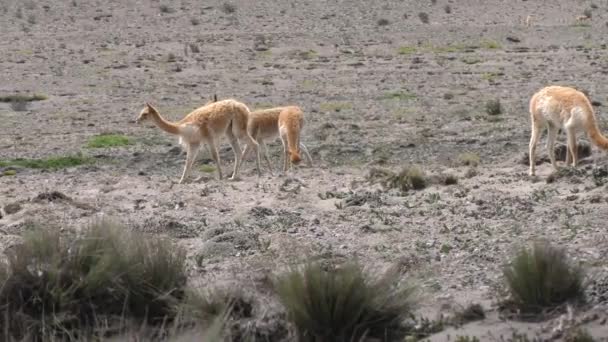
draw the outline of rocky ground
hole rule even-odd
[[[483,304],[487,319],[434,335],[430,340],[443,341],[458,335],[475,335],[493,342],[512,336],[513,331],[550,338],[559,318],[535,324],[500,320],[494,303],[502,267],[516,248],[542,238],[562,246],[587,267],[591,283],[588,305],[576,309],[573,325],[582,324],[597,338],[607,336],[608,275],[606,227],[608,158],[596,149],[578,168],[553,179],[542,140],[537,178],[527,177],[526,153],[529,139],[528,99],[537,89],[548,84],[571,85],[586,91],[594,102],[601,128],[607,129],[604,107],[608,105],[607,58],[608,4],[604,1],[559,0],[549,1],[294,1],[157,1],[105,2],[93,0],[57,1],[44,5],[36,1],[1,1],[0,6],[0,71],[0,95],[42,94],[46,100],[23,103],[0,103],[0,160],[85,154],[95,161],[84,166],[48,171],[5,166],[0,182],[0,241],[2,249],[18,243],[29,220],[76,229],[102,215],[117,218],[133,229],[168,236],[188,250],[189,273],[202,284],[237,284],[249,291],[259,304],[247,323],[272,335],[283,328],[277,303],[267,296],[269,276],[308,255],[334,260],[357,259],[379,270],[396,264],[425,291],[419,314],[434,319],[472,302]],[[270,145],[276,173],[258,178],[253,160],[246,161],[240,181],[218,181],[210,156],[203,150],[190,184],[177,184],[185,158],[174,138],[149,124],[137,125],[133,121],[146,100],[155,105],[166,118],[177,120],[215,95],[241,100],[253,109],[290,104],[302,106],[307,120],[303,140],[313,155],[314,167],[299,166],[284,176],[279,174],[280,142]],[[434,182],[421,191],[386,190],[366,177],[376,167],[398,170],[404,165],[418,165],[429,177],[451,175],[459,179],[455,186]],[[89,148],[86,141],[102,132],[131,136],[133,145],[113,148]],[[233,154],[224,140],[221,155],[224,173],[232,169]],[[501,113],[491,113],[486,105],[499,99]],[[575,17],[585,14],[592,18],[578,22]],[[532,15],[531,27],[524,26],[527,15]]]

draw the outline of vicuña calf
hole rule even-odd
[[[154,107],[147,103],[140,113],[136,120],[137,123],[150,119],[161,129],[171,134],[178,135],[180,144],[186,148],[187,156],[182,176],[178,182],[182,184],[189,175],[199,150],[202,142],[207,143],[210,148],[211,155],[217,166],[220,181],[223,177],[217,145],[218,140],[224,135],[228,136],[230,143],[235,154],[235,164],[232,179],[237,178],[241,160],[241,152],[238,139],[243,138],[257,150],[257,144],[246,130],[249,111],[247,105],[231,99],[210,103],[195,110],[178,122],[170,122],[164,119]]]
[[[285,106],[251,112],[249,117],[248,126],[249,133],[258,143],[260,147],[256,156],[256,164],[259,176],[261,175],[260,158],[261,151],[263,148],[264,157],[271,174],[272,174],[272,168],[264,140],[275,139],[280,135],[284,146],[284,159],[293,158],[292,161],[296,162],[300,162],[299,149],[303,151],[306,157],[308,165],[312,167],[312,159],[305,145],[300,142],[300,134],[304,124],[303,114],[300,108],[295,106]],[[246,145],[244,150],[242,160],[246,155],[250,145]],[[287,170],[286,166],[289,161],[284,160],[284,170]]]
[[[548,154],[552,165],[557,171],[557,165],[555,159],[554,145],[560,128],[564,128],[567,135],[567,142],[566,165],[576,166],[578,162],[576,139],[576,134],[582,131],[586,132],[591,141],[601,149],[608,150],[608,140],[599,131],[593,108],[587,97],[581,92],[569,87],[555,86],[548,86],[535,93],[530,100],[530,110],[532,129],[529,149],[530,175],[535,175],[535,150],[542,129],[546,126],[548,130],[547,143]]]

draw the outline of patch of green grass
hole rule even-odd
[[[510,296],[511,303],[522,313],[539,313],[545,308],[553,307],[569,301],[583,298],[584,288],[583,284],[584,274],[581,268],[575,264],[566,254],[564,250],[546,243],[536,243],[530,248],[523,248],[513,258],[509,266],[504,269],[503,273]]]
[[[412,46],[403,46],[398,49],[398,53],[402,55],[409,55],[413,54],[417,52],[417,48]]]
[[[482,74],[481,78],[490,82],[494,82],[500,75],[499,73],[493,72],[486,72]]]
[[[467,48],[467,46],[460,44],[452,44],[454,45],[438,46],[432,45],[428,45],[425,47],[428,52],[437,53],[455,53],[464,52]]]
[[[44,95],[38,94],[31,95],[13,94],[15,95],[10,95],[0,96],[0,102],[27,102],[40,101],[48,99],[48,97]]]
[[[352,108],[352,104],[347,102],[325,102],[320,104],[319,108],[321,111],[332,112],[332,111],[339,112],[342,110],[350,109]]]
[[[316,82],[312,80],[308,79],[304,79],[300,84],[300,88],[303,90],[307,91],[311,91],[315,89],[316,87]]]
[[[3,173],[4,176],[12,176],[16,175],[16,171],[14,170],[5,170]]]
[[[82,155],[74,155],[70,156],[64,156],[52,157],[44,159],[24,159],[0,160],[0,167],[11,167],[9,166],[22,167],[36,169],[49,169],[54,170],[78,166],[93,163],[94,159],[90,157]]]
[[[205,173],[212,173],[216,171],[216,167],[212,165],[202,165],[199,170]]]
[[[307,265],[301,269],[294,269],[279,277],[274,284],[280,300],[287,310],[289,320],[294,324],[299,342],[326,341],[361,341],[364,337],[385,340],[399,340],[405,333],[401,322],[406,318],[411,317],[414,305],[414,287],[401,285],[398,272],[388,273],[380,277],[373,277],[366,273],[360,265],[355,263],[345,264],[338,267],[333,265],[324,267],[316,263]]]
[[[132,145],[133,144],[132,140],[128,137],[123,135],[115,134],[102,134],[90,138],[87,143],[87,148],[101,148],[116,147]]]
[[[499,42],[492,40],[483,40],[480,44],[480,45],[482,48],[491,50],[500,49],[502,48],[502,46]]]
[[[79,235],[63,234],[57,229],[35,226],[24,235],[23,243],[7,252],[7,262],[0,265],[0,281],[3,285],[0,289],[0,324],[3,328],[3,337],[20,340],[28,336],[35,340],[61,340],[70,336],[76,340],[89,340],[87,336],[100,320],[111,321],[113,317],[121,317],[118,327],[130,319],[143,323],[163,325],[175,315],[175,306],[184,295],[186,282],[185,252],[168,241],[133,232],[125,227],[102,221],[82,230]]]
[[[318,53],[314,50],[309,50],[305,51],[299,51],[297,54],[299,57],[305,60],[310,60],[316,57],[317,57]]]
[[[458,335],[455,340],[455,342],[480,342],[479,338],[474,336],[473,337],[466,335],[468,336],[464,336]]]
[[[387,93],[381,97],[381,99],[388,100],[399,100],[404,101],[416,99],[416,95],[407,91],[408,90],[403,90],[399,91],[396,91]]]
[[[477,154],[469,152],[465,152],[458,155],[457,160],[458,164],[465,166],[471,166],[475,167],[478,166],[480,162],[480,158]]]
[[[466,58],[462,58],[461,60],[463,63],[471,65],[480,63],[482,60],[478,58],[474,57],[464,57]]]

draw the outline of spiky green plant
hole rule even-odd
[[[571,300],[582,298],[584,291],[583,281],[584,277],[582,269],[570,260],[563,249],[553,246],[548,243],[536,243],[530,248],[523,248],[517,253],[509,266],[505,268],[503,272],[512,301],[522,312],[537,312],[545,308],[555,306]]]
[[[365,337],[372,337],[391,340],[403,334],[402,320],[411,315],[414,303],[413,299],[414,287],[399,284],[398,273],[389,272],[380,278],[374,278],[364,272],[363,268],[357,263],[346,264],[339,267],[331,266],[327,269],[316,263],[307,265],[300,269],[294,269],[279,277],[275,285],[281,302],[286,307],[289,318],[295,327],[300,342],[334,341],[339,342],[358,341]]]

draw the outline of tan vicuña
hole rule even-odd
[[[256,156],[256,164],[258,172],[261,176],[260,155],[262,149],[269,170],[272,175],[272,167],[268,155],[268,151],[264,140],[274,139],[281,135],[284,147],[284,158],[292,160],[290,151],[294,151],[299,162],[299,151],[300,149],[304,152],[308,165],[312,167],[312,159],[305,145],[299,141],[300,136],[304,123],[303,113],[299,107],[293,106],[287,106],[255,111],[250,113],[248,124],[248,129],[249,133],[258,143],[260,147]],[[247,145],[244,150],[242,159],[244,159],[250,147]],[[292,121],[291,117],[296,119],[296,126],[286,124]],[[289,136],[291,131],[292,142],[290,146],[288,137],[283,138],[284,135]],[[285,126],[282,132],[280,127],[280,117]],[[284,170],[286,170],[286,164],[290,160],[284,160]]]
[[[247,144],[254,146],[257,150],[257,144],[246,130],[249,110],[245,104],[232,99],[209,103],[193,111],[181,120],[177,122],[170,122],[164,119],[154,107],[147,103],[140,113],[136,120],[138,123],[148,119],[153,121],[158,127],[167,132],[179,136],[179,142],[186,148],[187,156],[182,176],[178,183],[183,183],[188,177],[201,145],[203,142],[209,145],[212,157],[217,166],[219,179],[223,178],[217,144],[222,135],[227,136],[235,154],[235,164],[232,179],[236,179],[241,161],[241,152],[238,140],[244,138]]]
[[[555,158],[554,146],[560,127],[565,129],[567,136],[567,150],[566,165],[577,166],[578,161],[576,139],[576,134],[580,132],[586,132],[591,141],[601,149],[608,150],[608,140],[600,133],[592,105],[586,96],[581,92],[570,87],[556,86],[548,86],[535,93],[530,100],[531,130],[531,137],[529,145],[529,160],[530,164],[529,175],[535,175],[535,149],[543,127],[548,127],[547,142],[548,153],[552,165],[557,171],[557,166]]]

